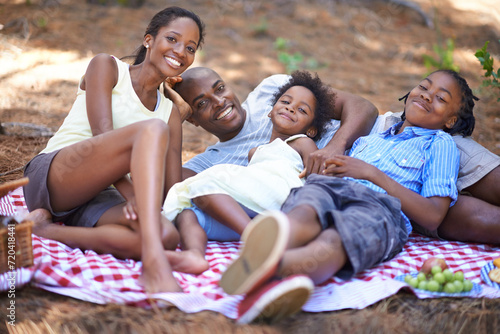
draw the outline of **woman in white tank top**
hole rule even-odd
[[[56,240],[75,248],[90,249],[100,253],[110,253],[119,258],[143,260],[141,282],[148,293],[182,291],[172,274],[172,268],[163,255],[165,248],[175,249],[179,239],[178,233],[171,223],[161,216],[161,205],[169,188],[181,179],[181,119],[177,108],[159,92],[158,88],[167,78],[178,76],[193,63],[196,51],[203,41],[204,26],[199,17],[192,12],[178,7],[168,7],[155,15],[149,24],[133,64],[129,65],[107,54],[99,54],[92,59],[80,83],[75,103],[60,129],[49,142],[46,149],[29,163],[24,171],[31,181],[24,189],[26,202],[30,211],[30,218],[35,221],[34,234]],[[64,225],[51,223],[63,221]]]

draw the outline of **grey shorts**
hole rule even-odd
[[[452,137],[453,138],[460,153],[460,166],[457,183],[457,189],[461,191],[477,182],[490,172],[495,168],[500,165],[500,157],[479,144],[470,137],[464,137],[457,135]]]
[[[39,208],[43,208],[48,210],[52,214],[54,222],[61,222],[67,225],[73,226],[94,227],[104,212],[111,208],[126,201],[115,188],[109,187],[98,194],[98,195],[88,202],[71,210],[62,212],[54,212],[51,206],[50,195],[47,186],[47,181],[48,173],[52,160],[59,151],[53,152],[40,154],[34,157],[25,167],[24,176],[29,177],[29,183],[23,187],[25,200],[29,211]]]
[[[282,211],[287,213],[299,205],[309,205],[315,209],[323,229],[328,228],[335,228],[340,235],[349,260],[347,265],[336,274],[339,278],[348,279],[358,272],[372,267],[377,264],[390,259],[401,251],[408,238],[405,221],[401,213],[401,205],[398,199],[383,193],[376,192],[357,182],[334,177],[313,174],[308,177],[304,186],[293,189],[282,207]]]

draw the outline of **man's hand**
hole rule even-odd
[[[344,152],[338,149],[337,146],[332,145],[328,145],[322,149],[317,150],[310,154],[307,161],[305,168],[299,176],[301,178],[309,175],[313,173],[318,174],[323,174],[323,172],[326,167],[326,163],[327,159],[331,158],[337,155],[342,155]]]
[[[190,106],[173,88],[177,83],[182,81],[182,79],[179,75],[175,77],[170,77],[165,80],[164,85],[164,95],[168,98],[178,107],[182,123],[192,115],[192,110]]]

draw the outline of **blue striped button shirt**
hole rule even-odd
[[[434,130],[417,127],[406,127],[402,133],[396,134],[397,129],[401,128],[402,122],[383,132],[359,138],[353,145],[349,155],[362,160],[375,166],[399,183],[405,187],[425,197],[448,197],[452,198],[451,206],[455,203],[458,193],[456,186],[459,166],[459,152],[451,136],[441,130]],[[368,181],[352,179],[376,191],[385,193],[385,190]],[[408,233],[412,230],[409,219],[403,214],[405,219]]]

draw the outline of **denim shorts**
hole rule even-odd
[[[373,190],[352,180],[315,174],[311,174],[307,179],[304,186],[293,189],[282,207],[282,211],[287,213],[299,205],[308,205],[314,208],[318,216],[322,228],[334,228],[339,233],[348,258],[348,264],[336,274],[339,278],[348,279],[361,271],[372,267],[397,255],[402,249],[408,238],[405,220],[402,215],[400,201],[396,198]]]
[[[193,206],[184,210],[192,210],[196,215],[199,224],[203,228],[207,235],[208,240],[215,241],[236,241],[240,240],[240,235],[236,232],[228,227],[219,222],[193,204]],[[254,218],[257,214],[257,213],[249,209],[244,206],[241,206],[249,216],[250,218]]]
[[[59,150],[48,153],[43,153],[36,156],[29,162],[25,168],[24,173],[29,179],[29,183],[23,187],[25,200],[29,211],[39,208],[47,209],[52,215],[53,222],[61,222],[66,225],[73,226],[94,227],[104,212],[115,206],[125,202],[125,200],[115,188],[109,187],[101,192],[91,200],[84,204],[68,211],[60,212],[55,212],[51,206],[50,196],[47,185],[48,172],[53,159]]]

